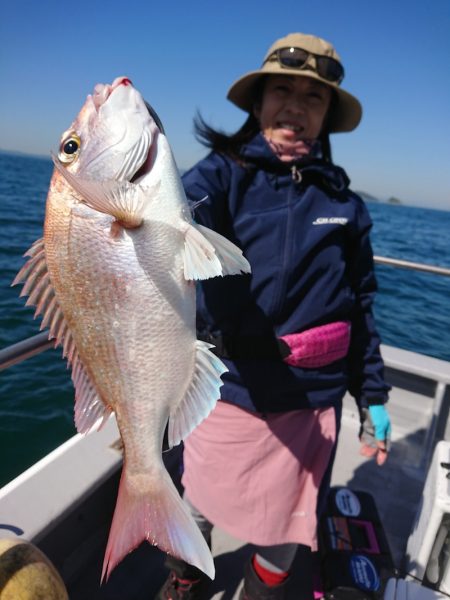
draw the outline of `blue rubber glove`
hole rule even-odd
[[[372,423],[374,427],[375,433],[375,439],[379,441],[385,441],[389,440],[391,431],[391,423],[389,415],[384,405],[373,405],[369,407],[369,412]]]
[[[374,458],[379,466],[383,465],[387,458],[390,445],[391,422],[385,405],[373,405],[368,408],[361,409],[361,427],[359,436],[361,443],[360,453],[369,458]]]

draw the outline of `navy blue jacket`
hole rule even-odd
[[[371,221],[363,200],[348,189],[349,180],[343,170],[320,159],[302,159],[293,165],[282,162],[273,153],[262,135],[258,135],[241,150],[244,165],[214,151],[183,175],[183,183],[188,199],[193,202],[203,201],[196,207],[195,220],[217,231],[238,245],[251,264],[252,275],[230,276],[203,281],[198,285],[197,326],[200,337],[207,339],[209,335],[235,337],[281,336],[336,321],[347,320],[353,324],[350,352],[346,358],[316,370],[287,366],[280,358],[242,358],[224,361],[230,371],[224,375],[221,397],[248,409],[265,413],[339,405],[347,388],[361,406],[386,402],[388,389],[383,377],[383,365],[379,350],[379,340],[372,313],[372,303],[376,287],[369,233]]]

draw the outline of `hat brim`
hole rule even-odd
[[[254,88],[258,80],[267,75],[291,75],[312,78],[328,86],[335,92],[337,101],[331,116],[329,132],[332,133],[353,131],[361,121],[362,113],[362,108],[360,102],[353,96],[341,88],[336,84],[327,81],[322,78],[312,70],[284,69],[281,73],[279,66],[271,66],[266,63],[261,70],[250,72],[238,79],[230,88],[227,94],[227,98],[237,106],[250,114],[253,110],[254,100]]]

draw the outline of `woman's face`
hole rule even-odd
[[[261,130],[266,138],[274,142],[293,142],[301,140],[309,140],[317,138],[321,132],[322,128],[331,100],[331,91],[329,87],[309,77],[305,77],[285,75],[270,75],[265,84],[261,104],[254,107],[254,114],[259,121]]]

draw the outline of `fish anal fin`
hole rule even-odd
[[[169,447],[179,444],[201,421],[205,419],[215,406],[220,394],[220,388],[222,384],[221,375],[228,370],[220,359],[211,352],[212,345],[197,339],[195,346],[195,360],[194,373],[185,395],[179,404],[174,408],[169,417],[168,438]]]
[[[184,261],[184,275],[187,280],[201,280],[219,276],[246,273],[250,272],[250,265],[243,255],[241,250],[234,244],[218,233],[201,225],[185,223],[182,228],[185,236]]]

